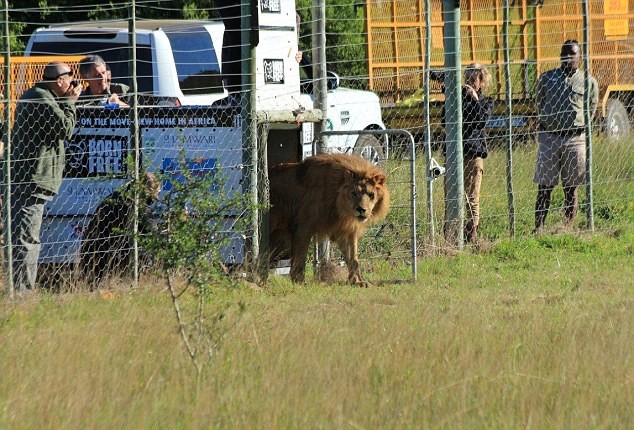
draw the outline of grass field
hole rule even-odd
[[[593,143],[592,183],[593,187],[593,222],[595,231],[608,231],[615,225],[634,222],[634,137],[624,141],[610,141],[595,135]],[[507,155],[503,141],[492,145],[488,157],[484,163],[484,172],[481,191],[480,208],[481,215],[479,236],[486,244],[510,238],[510,223],[509,196],[507,190]],[[534,211],[537,187],[532,180],[535,168],[537,147],[535,142],[529,140],[517,145],[512,153],[511,170],[514,205],[515,237],[529,237],[534,227]],[[446,244],[443,237],[444,199],[444,176],[431,183],[433,203],[432,207],[435,246],[431,246],[431,232],[427,199],[427,183],[425,179],[425,158],[420,153],[416,161],[416,200],[418,247],[424,255],[442,253]],[[393,199],[393,209],[388,217],[389,237],[393,242],[389,249],[407,254],[409,249],[410,207],[409,197],[411,180],[409,161],[389,160],[386,166],[388,173],[388,183]],[[577,219],[572,230],[563,228],[563,210],[564,202],[562,188],[560,184],[553,191],[551,208],[546,223],[546,233],[553,234],[589,231],[587,212],[588,198],[585,185],[579,188],[579,207]],[[386,248],[385,238],[381,238],[376,250],[371,248],[364,254],[385,258],[379,251]],[[438,150],[432,155],[440,164],[444,164],[442,150]],[[401,148],[399,154],[406,154],[405,149]],[[377,242],[371,234],[372,239],[364,242]]]
[[[40,293],[16,302],[0,298],[0,429],[304,429],[400,429],[437,428],[484,429],[626,429],[634,426],[634,229],[626,227],[595,235],[557,235],[498,242],[483,251],[420,260],[418,283],[394,282],[408,269],[384,262],[362,262],[376,286],[360,290],[343,284],[291,285],[286,278],[274,276],[263,289],[244,283],[214,288],[203,309],[221,341],[212,360],[198,377],[183,347],[168,294],[159,279],[144,279],[139,290],[122,287],[99,293],[55,294]]]
[[[583,207],[574,230],[560,229],[561,188],[556,190],[546,235],[531,236],[535,187],[531,181],[535,148],[529,144],[513,152],[517,224],[516,238],[509,239],[504,149],[493,149],[485,165],[482,200],[482,232],[479,244],[459,252],[442,244],[443,191],[440,180],[434,183],[436,247],[429,241],[423,175],[416,178],[418,191],[418,280],[412,283],[409,247],[408,163],[388,163],[394,206],[385,224],[362,239],[361,266],[375,287],[361,290],[344,284],[292,285],[286,277],[272,276],[264,287],[240,281],[214,286],[203,300],[187,294],[181,297],[184,326],[179,326],[163,280],[146,275],[136,289],[122,282],[111,289],[93,293],[52,294],[41,291],[14,302],[0,292],[0,429],[423,429],[634,429],[634,165],[634,153],[628,143],[597,142],[595,156],[595,233],[588,230]],[[188,341],[209,340],[213,354],[201,373],[195,369],[178,331],[184,327],[192,333]]]

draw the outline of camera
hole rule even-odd
[[[446,167],[439,165],[437,161],[433,158],[432,157],[430,164],[427,180],[428,178],[428,181],[433,181],[439,177],[445,175],[446,171]]]
[[[79,81],[77,80],[72,80],[71,83],[71,87],[74,88],[80,85]]]

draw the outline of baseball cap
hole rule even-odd
[[[66,74],[72,75],[73,73],[69,66],[66,64],[58,61],[54,61],[48,64],[47,64],[44,70],[43,76],[44,80],[54,80],[63,75]]]

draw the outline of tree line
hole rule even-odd
[[[13,0],[9,3],[9,18],[10,46],[12,55],[21,55],[32,32],[37,28],[53,24],[72,22],[98,20],[127,19],[130,14],[130,1],[114,1],[104,0],[88,6],[85,0]],[[358,0],[326,0],[326,56],[329,69],[353,81],[354,86],[365,87],[364,77],[368,76],[367,51],[367,40],[365,36],[365,3]],[[227,8],[236,7],[240,0],[148,0],[135,2],[136,19],[218,19]],[[312,15],[312,0],[296,0],[296,10],[301,20],[299,45],[301,50],[307,52],[311,51]]]

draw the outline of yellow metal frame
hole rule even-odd
[[[41,80],[45,66],[52,61],[61,61],[66,63],[73,70],[73,74],[79,79],[79,61],[85,56],[19,56],[10,58],[10,71],[11,83],[9,99],[12,105],[12,112],[16,102],[23,93],[37,82]],[[4,97],[6,96],[4,86],[4,74],[6,70],[4,63],[4,58],[0,58],[0,91]],[[4,109],[4,104],[1,105],[0,110]]]
[[[634,93],[634,84],[615,84],[613,85],[609,85],[606,90],[601,100],[601,107],[602,117],[605,118],[606,114],[607,103],[610,97],[610,94],[618,92],[621,93],[626,92],[630,92]]]
[[[367,18],[369,80],[371,88],[381,96],[384,103],[394,102],[409,95],[422,86],[424,67],[425,4],[423,0],[367,0],[366,14]],[[545,70],[559,66],[559,51],[564,40],[573,38],[583,43],[583,28],[582,3],[576,0],[545,1],[541,7],[534,7],[532,0],[519,0],[512,3],[510,24],[515,38],[511,63],[517,73],[523,73],[518,67],[528,67],[530,81],[515,84],[523,91],[532,91],[533,79]],[[604,103],[617,88],[629,92],[634,84],[634,53],[632,46],[634,37],[634,1],[620,2],[618,11],[604,2],[593,0],[590,5],[590,69],[599,84],[600,96]],[[461,5],[462,63],[478,62],[485,65],[495,65],[491,69],[497,86],[491,89],[493,93],[504,94],[502,41],[503,15],[503,0],[463,0]],[[443,67],[442,42],[442,0],[432,0],[430,13],[432,33],[431,68]],[[440,86],[430,81],[432,92],[439,91]],[[521,97],[515,89],[513,97]]]
[[[45,66],[52,61],[61,61],[67,63],[71,68],[75,76],[79,77],[79,62],[84,56],[22,56],[18,57],[11,57],[10,61],[11,65],[11,81],[12,85],[11,90],[10,100],[17,100],[24,91],[29,88],[42,79],[42,76]],[[0,58],[0,90],[4,91],[4,74],[5,70],[4,63],[4,58]]]

